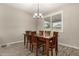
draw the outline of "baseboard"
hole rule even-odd
[[[23,42],[23,40],[19,41],[13,42],[2,44],[1,43],[0,47],[5,46],[10,46],[12,44]]]
[[[61,45],[73,48],[78,49],[79,49],[79,47],[74,46],[62,43],[59,43],[59,45]],[[5,45],[10,46],[12,44],[23,42],[23,40],[19,41],[8,43]],[[0,46],[2,46],[1,44]]]
[[[19,41],[9,43],[5,44],[8,46],[12,44],[23,42],[23,40]]]
[[[79,51],[79,47],[74,46],[62,43],[58,43],[61,45],[69,47],[76,49],[78,49]]]

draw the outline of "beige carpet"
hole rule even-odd
[[[5,47],[4,48],[0,47],[0,56],[35,56],[34,52],[32,53],[28,50],[30,49],[25,49],[23,43],[15,43],[17,44],[13,44],[9,46]],[[58,55],[59,56],[79,56],[79,50],[71,48],[65,46],[59,45],[58,50],[59,48]],[[43,55],[39,53],[39,56],[41,56]],[[54,55],[55,57],[55,52]]]

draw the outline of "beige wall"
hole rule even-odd
[[[25,30],[35,30],[36,28],[35,29],[36,25],[35,27],[35,21],[31,19],[33,18],[30,16],[30,15],[23,11],[19,9],[15,8],[14,7],[2,4],[0,4],[0,45],[3,44],[14,42],[21,41],[23,40],[23,34]]]
[[[69,5],[60,9],[61,10],[63,10],[63,22],[64,20],[63,25],[64,29],[63,27],[64,31],[63,29],[64,32],[63,33],[62,39],[60,39],[60,42],[68,45],[78,47],[79,49],[79,35],[78,37],[79,33],[79,26],[78,28],[79,22],[79,4],[71,4],[73,5]]]
[[[63,11],[63,25],[64,29],[63,27],[63,33],[60,33],[59,39],[59,43],[62,43],[66,45],[72,46],[78,48],[79,48],[79,25],[78,27],[79,23],[79,4],[69,4],[67,5],[66,5],[62,7],[58,8],[54,10],[51,10],[53,11],[49,14],[54,13],[59,11]],[[39,25],[40,25],[40,24],[39,23]]]

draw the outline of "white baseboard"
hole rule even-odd
[[[60,43],[58,44],[61,45],[69,47],[76,49],[79,49],[79,47],[73,46],[68,44]],[[9,43],[7,43],[7,47],[8,46],[12,44],[23,42],[23,39],[22,41],[18,41]]]
[[[19,41],[13,42],[2,44],[0,46],[1,48],[3,45],[10,46],[12,44],[23,42],[23,40]]]
[[[5,44],[8,46],[10,46],[12,44],[23,42],[23,40],[21,41],[12,42]]]
[[[61,45],[73,48],[78,49],[79,49],[79,47],[73,46],[68,44],[60,43],[58,44]],[[14,42],[8,43],[5,44],[8,46],[10,46],[12,44],[23,42],[23,40]]]
[[[79,49],[79,47],[73,46],[68,44],[60,43],[58,44],[69,47],[76,49]]]

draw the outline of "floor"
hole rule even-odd
[[[24,48],[23,42],[19,43],[13,44],[12,45],[5,47],[0,47],[0,56],[34,56],[35,55],[34,52],[32,53],[27,49]],[[65,46],[59,45],[58,49],[59,48],[58,56],[79,56],[79,50],[71,48]],[[42,56],[40,53],[38,54],[41,56]],[[55,52],[54,55],[55,57]]]

